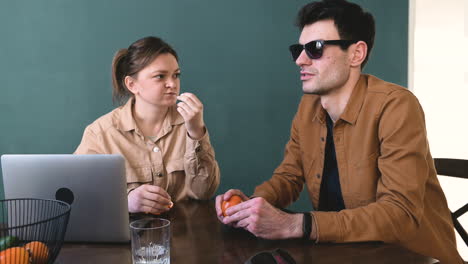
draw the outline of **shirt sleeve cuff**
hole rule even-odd
[[[186,136],[186,154],[191,154],[195,153],[196,154],[207,150],[211,144],[210,143],[208,131],[205,127],[205,134],[198,140],[192,139],[189,135],[187,131]]]
[[[338,242],[342,241],[341,227],[337,212],[328,212],[315,211],[313,214],[313,219],[315,223],[317,232],[317,242]]]
[[[130,188],[132,189],[127,189],[127,195],[132,191],[136,188]]]
[[[312,221],[313,227],[311,228],[315,228],[316,239],[315,239],[314,243],[318,243],[319,241],[319,231],[318,226],[315,215],[315,212],[311,212]]]

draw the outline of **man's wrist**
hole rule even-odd
[[[302,229],[302,222],[303,218],[302,214],[299,214],[296,213],[292,214],[288,214],[289,216],[288,220],[287,220],[289,224],[289,228],[285,229],[286,233],[284,234],[284,238],[301,238],[303,234]]]
[[[294,216],[300,217],[295,219],[298,219],[299,223],[299,224],[295,226],[299,226],[299,231],[294,233],[292,234],[294,234],[293,238],[302,238],[306,240],[311,240],[315,242],[318,242],[318,238],[317,223],[316,223],[314,214],[311,212],[305,212],[307,213],[302,213],[294,214]]]

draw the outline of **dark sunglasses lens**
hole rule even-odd
[[[290,264],[294,264],[296,263],[295,261],[289,253],[281,249],[277,249],[276,251],[285,261],[286,259],[286,262]]]
[[[305,47],[306,52],[310,59],[317,59],[321,57],[323,53],[323,44],[319,44],[317,41],[313,41],[306,44]]]
[[[289,48],[294,61],[298,60],[297,59],[300,55],[303,49],[303,46],[299,44],[293,44],[295,45],[291,45]]]
[[[257,254],[250,259],[250,263],[253,264],[255,264],[276,263],[274,257],[268,252],[262,252]]]

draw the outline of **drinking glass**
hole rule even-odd
[[[170,221],[162,218],[146,218],[137,220],[130,223],[132,254],[133,264],[170,264]]]

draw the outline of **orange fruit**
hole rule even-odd
[[[29,254],[25,248],[21,247],[13,247],[7,249],[0,252],[0,264],[29,264]]]
[[[31,256],[32,264],[45,264],[48,262],[49,258],[49,250],[46,244],[43,243],[38,241],[33,241],[24,245],[24,248],[29,252]]]
[[[235,205],[239,204],[243,202],[241,197],[237,195],[232,195],[228,200],[224,200],[222,203],[221,207],[223,215],[223,216],[227,216],[225,212],[227,208],[228,208]]]
[[[159,215],[160,215],[160,213],[146,212],[144,213],[146,214]]]
[[[170,210],[173,206],[175,204],[171,201],[169,205],[167,206]],[[148,212],[148,211],[144,213],[147,214],[159,215],[162,213],[156,213]]]

